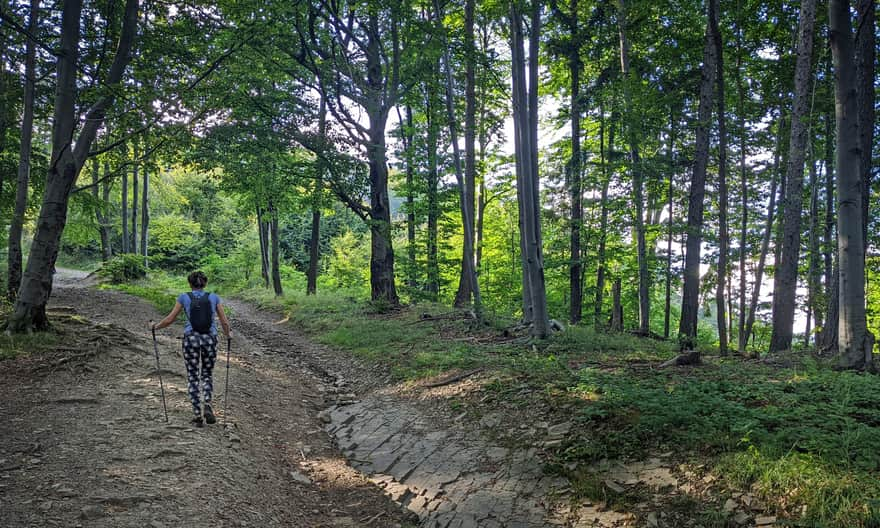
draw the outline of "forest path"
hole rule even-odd
[[[245,321],[237,305],[233,308],[235,331],[226,395],[225,342],[221,348],[214,377],[217,424],[194,430],[189,424],[191,416],[180,349],[179,326],[159,332],[158,341],[169,421],[165,424],[148,321],[162,317],[149,303],[121,293],[87,288],[84,274],[59,269],[49,310],[61,333],[59,341],[39,353],[0,363],[0,527],[146,527],[285,526],[308,527],[412,526],[403,510],[346,463],[325,432],[318,414],[325,406],[324,393],[329,391],[329,381],[303,365],[287,343],[263,343],[260,328],[271,320]]]

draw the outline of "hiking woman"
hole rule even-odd
[[[183,351],[188,381],[188,391],[194,414],[192,424],[197,427],[202,427],[203,421],[199,390],[200,380],[204,391],[204,422],[211,424],[217,422],[211,404],[213,389],[212,373],[217,355],[217,328],[215,314],[219,319],[227,339],[231,338],[230,326],[219,297],[215,294],[203,291],[209,280],[202,271],[196,271],[187,276],[192,292],[181,294],[169,315],[152,327],[154,331],[171,325],[183,309],[187,319],[184,330]]]

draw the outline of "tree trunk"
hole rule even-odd
[[[320,207],[315,206],[312,210],[311,232],[310,236],[309,253],[309,263],[307,273],[307,295],[316,295],[320,242],[320,227],[321,211]],[[319,185],[318,181],[315,185]]]
[[[438,255],[438,221],[440,213],[439,209],[438,188],[439,182],[437,152],[439,145],[438,137],[439,131],[432,101],[433,93],[429,86],[426,90],[427,148],[428,166],[427,177],[427,276],[426,291],[432,301],[436,301],[439,295],[440,281]]]
[[[474,173],[466,177],[462,172],[461,155],[458,143],[458,135],[454,104],[452,69],[451,60],[447,44],[444,48],[443,60],[445,68],[446,86],[446,107],[450,140],[452,144],[455,173],[459,191],[459,201],[463,230],[462,265],[460,282],[455,301],[456,306],[461,307],[469,305],[473,296],[473,305],[478,317],[481,317],[481,298],[474,265],[474,220],[473,216],[474,208]],[[465,119],[473,127],[474,112],[473,67],[471,64],[468,82],[468,100],[467,105],[469,114]],[[471,171],[475,170],[474,161],[474,138],[472,128],[466,135],[466,143],[470,145],[469,160]],[[442,20],[443,16],[438,0],[434,0],[438,20]],[[471,20],[470,39],[471,46],[473,39],[473,24]]]
[[[371,255],[370,268],[371,300],[382,301],[394,306],[400,304],[396,289],[394,275],[394,257],[391,233],[391,215],[388,191],[388,177],[386,161],[385,133],[384,128],[386,120],[384,116],[372,115],[370,119],[371,124],[370,131],[371,141],[368,151],[370,179],[370,206]]]
[[[773,295],[773,325],[769,350],[775,352],[791,349],[800,252],[803,179],[806,140],[807,142],[812,65],[813,38],[816,7],[815,0],[803,0],[801,4],[797,58],[795,73],[789,152],[784,193],[783,234],[779,261],[775,266],[775,272],[778,278],[778,286]]]
[[[608,194],[611,172],[607,169],[611,151],[613,152],[615,130],[614,125],[614,114],[612,110],[607,152],[604,144],[605,118],[604,109],[600,100],[600,127],[599,131],[600,143],[600,161],[602,177],[602,187],[600,201],[600,217],[599,240],[597,256],[597,269],[596,292],[594,311],[594,323],[598,331],[603,324],[602,319],[602,313],[604,301],[607,232],[608,224]]]
[[[720,14],[716,13],[716,17],[709,20],[714,26],[712,30],[716,48],[716,59],[717,71],[716,78],[719,145],[718,176],[719,208],[718,214],[719,222],[719,248],[718,271],[716,290],[716,306],[719,337],[719,351],[721,356],[726,356],[728,352],[728,341],[727,308],[725,298],[725,288],[728,278],[729,231],[727,214],[728,209],[727,166],[727,140],[724,75],[723,46],[718,21]]]
[[[99,194],[99,164],[97,160],[94,160],[92,165],[92,192],[96,205],[95,213],[97,221],[102,253],[102,259],[105,263],[110,257],[110,244],[108,224],[108,220],[107,216],[104,212],[107,203],[100,201]]]
[[[317,172],[312,199],[312,216],[311,231],[309,249],[309,261],[307,273],[307,295],[316,295],[317,281],[320,253],[320,230],[321,208],[321,195],[323,187],[323,175],[324,168],[322,160],[317,160]],[[322,95],[319,106],[319,121],[318,125],[319,133],[322,142],[326,142],[326,104]]]
[[[280,249],[279,232],[278,211],[270,200],[268,207],[268,212],[270,217],[271,255],[271,272],[272,284],[275,296],[283,296],[283,289],[280,274]]]
[[[819,235],[819,221],[817,165],[813,150],[813,141],[811,137],[810,142],[809,180],[810,192],[810,210],[808,242],[809,246],[808,271],[807,273],[808,281],[807,324],[805,331],[805,346],[809,347],[812,328],[811,321],[817,329],[823,326],[822,315],[818,300],[822,296],[821,281]]]
[[[463,210],[464,234],[465,239],[463,245],[462,262],[458,288],[455,298],[454,305],[461,307],[469,305],[473,296],[475,308],[481,308],[479,288],[474,261],[474,237],[476,174],[476,157],[475,146],[476,124],[476,95],[475,91],[476,77],[475,39],[474,28],[475,6],[474,0],[465,0],[465,112],[465,165],[463,186],[460,192],[466,211]],[[449,46],[446,50],[448,96],[452,94],[451,86],[452,76],[449,58]],[[454,131],[455,126],[454,112],[450,121],[450,130]],[[457,140],[453,139],[454,150],[458,150]],[[452,102],[449,96],[447,106],[452,109]],[[456,160],[457,166],[461,162]]]
[[[149,149],[149,145],[145,136],[144,141],[144,153],[145,157],[143,165],[143,171],[142,178],[143,182],[141,216],[141,244],[140,246],[141,254],[144,258],[144,266],[148,268],[149,264],[148,238],[149,232],[149,170],[146,158]]]
[[[131,235],[130,252],[134,254],[139,254],[137,246],[137,227],[138,209],[139,193],[138,180],[139,176],[140,154],[139,140],[136,136],[133,143],[134,162],[132,174],[132,196],[131,219]]]
[[[102,232],[101,236],[103,241],[104,237],[108,241],[102,248],[102,258],[104,262],[108,261],[112,258],[113,254],[111,231],[112,222],[110,218],[109,206],[111,197],[110,175],[110,170],[109,161],[105,160],[103,164],[103,182],[101,183],[102,195],[101,204],[105,209],[103,213],[103,221],[101,226]]]
[[[839,291],[838,270],[835,263],[836,252],[835,229],[835,213],[834,200],[835,196],[834,165],[834,140],[832,124],[833,117],[830,110],[825,120],[825,158],[824,162],[825,178],[825,228],[823,240],[823,251],[826,298],[824,325],[818,339],[818,347],[824,354],[833,355],[837,354],[838,330],[838,315]]]
[[[836,164],[838,207],[839,315],[838,358],[840,367],[850,369],[861,369],[872,366],[873,337],[866,327],[864,258],[862,194],[861,145],[859,134],[859,109],[856,85],[857,70],[855,61],[848,1],[843,0],[829,0],[829,21],[831,48],[835,72],[835,100],[837,137]]]
[[[623,317],[623,310],[621,302],[621,278],[616,278],[613,283],[612,290],[613,305],[609,325],[610,332],[622,332],[624,328]]]
[[[129,218],[128,195],[128,170],[123,168],[121,179],[121,210],[122,232],[122,253],[126,254],[130,252]]]
[[[875,0],[857,0],[858,15],[855,42],[855,55],[857,83],[858,130],[861,153],[860,166],[862,177],[862,194],[863,240],[866,255],[869,242],[869,226],[870,222],[869,207],[873,166],[873,157],[875,114],[875,81],[874,70],[876,57],[875,22]]]
[[[80,22],[82,0],[69,0],[62,5],[60,51],[57,60],[56,87],[52,135],[52,151],[43,199],[33,242],[19,295],[8,323],[8,330],[16,332],[48,328],[45,307],[51,292],[54,266],[62,233],[66,222],[69,196],[108,109],[113,104],[115,91],[111,90],[101,97],[85,112],[82,129],[74,144],[73,139],[77,123],[76,86]],[[116,52],[105,83],[111,86],[120,82],[129,60],[137,24],[138,0],[127,0],[122,27]]]
[[[639,333],[647,336],[650,332],[650,287],[647,258],[647,250],[644,211],[644,187],[636,127],[637,118],[634,114],[630,84],[632,82],[629,67],[629,57],[630,45],[627,39],[627,25],[626,8],[623,0],[618,0],[618,20],[621,72],[623,79],[627,135],[629,140],[631,169],[633,181],[633,198],[635,203],[634,216],[637,247],[639,306]]]
[[[741,207],[739,248],[740,252],[739,267],[739,308],[737,332],[738,350],[741,354],[745,348],[744,334],[747,308],[746,304],[747,286],[746,257],[748,250],[748,220],[749,216],[748,205],[748,178],[746,168],[746,145],[747,131],[745,121],[745,86],[743,82],[742,54],[743,50],[742,37],[743,31],[741,27],[738,32],[737,63],[736,73],[737,77],[739,137],[739,170]]]
[[[31,39],[26,40],[25,73],[23,103],[23,112],[20,136],[20,155],[17,175],[15,204],[10,226],[8,246],[8,270],[7,295],[10,300],[15,300],[21,283],[22,261],[21,243],[24,218],[27,209],[33,129],[36,67],[36,55],[35,42]],[[31,0],[27,27],[29,34],[36,34],[39,0]],[[0,142],[5,138],[5,125],[0,130]],[[0,76],[5,77],[4,67],[0,65]],[[0,192],[2,192],[2,180],[0,180]],[[5,98],[5,86],[0,86],[4,91]],[[0,113],[6,113],[4,108]],[[5,60],[0,56],[0,61]]]
[[[782,146],[782,138],[785,127],[785,116],[780,116],[777,126],[777,134],[771,178],[771,188],[764,235],[760,251],[758,264],[755,273],[755,280],[750,301],[748,316],[745,325],[744,331],[738,343],[740,354],[745,354],[747,345],[753,329],[760,294],[767,254],[773,233],[774,218],[777,207],[777,190],[780,171],[780,161]]]
[[[686,249],[682,306],[679,334],[688,341],[685,345],[690,348],[695,345],[699,309],[700,265],[706,175],[709,155],[709,138],[711,127],[713,83],[716,72],[716,48],[714,42],[713,27],[717,27],[717,9],[718,0],[709,0],[703,64],[702,68],[698,112],[698,123],[696,132],[694,165],[689,196]]]
[[[412,109],[408,103],[406,106],[406,126],[404,136],[406,139],[406,189],[407,217],[407,249],[408,263],[407,286],[414,291],[417,286],[416,237],[415,197],[414,184],[414,162],[413,158],[414,154],[413,135],[414,126],[413,121]]]
[[[568,18],[570,26],[569,60],[571,101],[571,159],[568,167],[570,208],[570,236],[571,260],[569,268],[570,298],[570,320],[573,325],[581,321],[582,315],[582,299],[583,295],[582,276],[583,264],[581,260],[581,232],[583,228],[582,184],[581,179],[581,146],[580,72],[580,38],[578,32],[578,0],[570,0],[570,10]]]
[[[669,163],[668,200],[667,239],[666,262],[665,292],[664,327],[664,337],[668,339],[670,337],[671,315],[671,294],[673,227],[674,209],[674,183],[677,166],[676,167],[675,149],[677,114],[676,110],[670,110],[670,128],[668,142],[667,158]]]
[[[265,288],[269,287],[270,280],[268,248],[269,244],[268,235],[267,224],[264,220],[263,210],[261,206],[257,205],[256,209],[257,215],[257,223],[260,246],[261,260],[261,273]]]
[[[368,93],[371,100],[367,106],[369,144],[366,147],[369,167],[370,187],[370,217],[371,247],[370,272],[371,300],[384,302],[396,307],[399,303],[395,284],[394,269],[394,256],[391,232],[391,212],[389,202],[385,131],[389,109],[384,104],[384,94],[387,89],[379,34],[379,16],[377,11],[371,10],[369,14],[369,25],[366,62]]]
[[[532,334],[539,338],[546,338],[549,330],[543,267],[537,158],[537,67],[538,37],[540,29],[540,6],[536,2],[532,7],[529,64],[528,68],[531,91],[527,91],[525,80],[525,58],[521,16],[515,3],[511,2],[512,73],[514,117],[517,138],[515,143],[517,162],[521,167],[518,185],[521,189],[521,221],[528,287],[531,302]]]

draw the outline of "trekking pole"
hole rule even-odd
[[[225,387],[224,396],[223,419],[224,424],[227,423],[227,413],[229,378],[229,371],[230,363],[229,365],[231,342],[231,337],[227,337],[227,345],[226,368]]]
[[[161,376],[161,372],[157,342],[156,333],[151,320],[151,329],[153,341],[157,367],[157,374],[159,378],[162,401],[165,420],[166,424],[168,421],[167,409],[164,391],[164,387]]]

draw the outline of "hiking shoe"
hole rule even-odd
[[[216,418],[213,412],[211,405],[205,403],[204,410],[204,419],[207,424],[216,424]]]
[[[202,428],[203,426],[203,421],[202,417],[198,416],[192,419],[190,423],[191,423],[191,425],[197,428]]]

